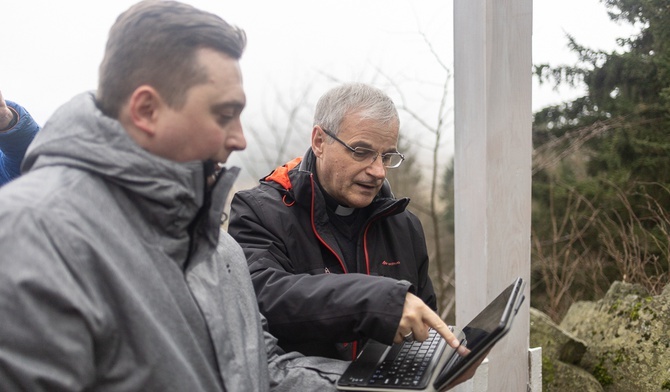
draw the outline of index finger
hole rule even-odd
[[[460,340],[455,336],[447,324],[443,322],[439,316],[435,312],[431,312],[424,317],[423,322],[427,325],[432,328],[443,337],[448,344],[453,348],[458,348],[460,344]]]

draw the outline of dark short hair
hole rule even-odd
[[[223,53],[238,61],[246,45],[246,36],[243,30],[229,24],[221,18],[215,15],[176,1],[146,0],[136,4],[120,15],[110,30],[104,56],[99,71],[99,84],[96,98],[99,107],[106,115],[117,118],[121,107],[136,88],[144,84],[154,87],[169,106],[179,110],[185,103],[186,93],[193,85],[205,82],[208,76],[206,72],[195,60],[197,49],[208,48]]]

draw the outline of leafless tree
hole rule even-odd
[[[541,238],[534,230],[532,234],[533,254],[532,270],[540,279],[535,285],[541,283],[543,287],[542,296],[546,297],[546,302],[543,309],[555,322],[559,322],[572,303],[576,299],[573,293],[573,285],[576,279],[584,280],[591,278],[596,282],[602,278],[602,269],[600,252],[589,247],[584,241],[586,232],[597,225],[600,211],[589,201],[572,189],[568,189],[568,197],[565,207],[559,211],[554,204],[554,185],[550,185],[549,196],[549,213],[551,221],[551,233]],[[596,283],[591,287],[597,287]]]
[[[452,313],[455,302],[455,287],[453,259],[449,261],[446,257],[447,253],[444,248],[446,234],[443,227],[446,206],[440,198],[441,175],[448,164],[444,147],[444,140],[452,124],[449,121],[451,111],[449,105],[449,89],[452,79],[451,69],[443,62],[427,37],[421,33],[424,42],[443,73],[443,77],[439,84],[431,82],[430,84],[439,92],[439,104],[436,112],[432,114],[432,118],[425,117],[406,95],[398,83],[378,69],[380,74],[385,76],[388,81],[394,88],[399,97],[398,108],[405,113],[433,137],[428,146],[431,155],[428,184],[429,190],[428,195],[429,203],[427,209],[420,205],[415,205],[415,210],[422,212],[427,216],[430,222],[429,232],[432,233],[431,262],[435,269],[433,277],[440,311],[443,319]],[[419,144],[418,148],[427,148]]]

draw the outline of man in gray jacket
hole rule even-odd
[[[246,147],[239,117],[246,101],[238,62],[246,42],[245,33],[213,15],[176,2],[144,1],[124,12],[112,27],[101,67],[97,93],[84,93],[63,106],[49,120],[28,151],[23,166],[25,175],[0,189],[0,387],[4,391],[202,391],[331,390],[347,363],[280,351],[259,312],[242,250],[220,227],[224,201],[238,170],[221,166],[232,152]]]

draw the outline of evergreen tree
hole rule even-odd
[[[573,224],[584,229],[578,232],[583,240],[572,244],[572,255],[597,254],[607,279],[600,281],[603,285],[614,279],[634,280],[633,274],[651,289],[657,290],[659,285],[668,280],[668,239],[666,211],[670,210],[670,82],[670,3],[666,0],[603,0],[611,20],[633,24],[641,29],[637,35],[617,40],[620,50],[608,53],[589,49],[579,45],[575,37],[568,36],[568,45],[579,57],[577,65],[552,67],[545,64],[535,66],[535,72],[542,82],[573,85],[582,84],[586,87],[586,95],[565,104],[545,108],[535,114],[534,127],[533,232],[538,244],[555,241],[557,217],[574,216]],[[576,281],[572,293],[582,290],[589,296],[592,281]],[[638,272],[626,270],[622,263],[631,265]],[[637,242],[637,252],[631,252],[632,242]],[[583,201],[575,211],[575,198]]]

